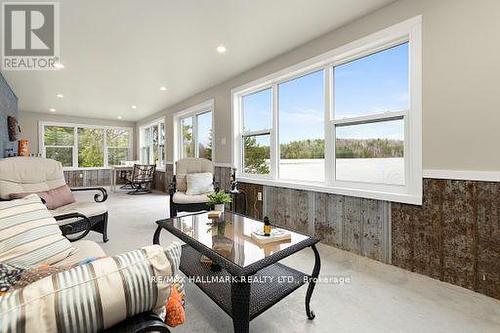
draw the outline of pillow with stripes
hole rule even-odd
[[[38,266],[42,264],[53,264],[62,260],[77,251],[63,235],[59,227],[54,218],[47,208],[36,194],[32,194],[20,199],[10,201],[0,202],[0,262],[19,267],[28,268]]]
[[[56,332],[87,333],[100,332],[115,325],[129,317],[148,311],[153,311],[161,315],[164,311],[178,267],[182,247],[177,242],[164,249],[157,244],[119,255],[100,259],[39,280],[23,288],[9,292],[0,298],[0,321],[7,332],[32,332],[43,333]]]

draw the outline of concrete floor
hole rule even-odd
[[[351,278],[349,284],[318,284],[310,304],[317,317],[312,321],[307,320],[304,307],[306,287],[302,287],[251,322],[250,327],[251,332],[452,332],[500,332],[500,301],[465,289],[340,250],[319,244],[322,263],[320,276],[342,276]],[[112,255],[146,245],[151,244],[156,220],[168,216],[168,196],[158,193],[140,196],[129,196],[123,193],[112,193],[107,201],[110,217],[108,230],[110,241],[104,245],[97,234],[90,235],[89,239],[98,241],[108,254]],[[173,329],[173,332],[232,332],[232,323],[229,317],[193,284],[187,284],[186,324]],[[307,249],[283,261],[290,265],[308,272],[312,271],[314,259],[312,251]],[[163,245],[176,239],[173,235],[163,232],[161,240]]]

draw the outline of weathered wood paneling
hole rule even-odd
[[[219,186],[221,190],[225,190],[226,191],[230,189],[232,170],[230,167],[222,167],[216,166],[215,169],[215,180],[216,182]]]
[[[275,187],[264,186],[265,200],[265,214],[276,224],[314,235],[319,238],[325,244],[331,245],[384,262],[388,262],[390,247],[388,233],[390,212],[389,211],[389,203],[381,201],[299,190]]]
[[[362,232],[361,209],[361,203],[362,199],[353,197],[345,197],[344,204],[344,221],[343,248],[349,251],[357,254],[361,254],[361,236]]]
[[[361,200],[361,225],[362,229],[361,240],[361,255],[376,259],[380,259],[384,258],[385,252],[382,244],[388,240],[384,236],[385,229],[384,224],[388,223],[387,219],[388,215],[384,213],[384,209],[387,209],[386,202],[374,200]]]
[[[245,211],[248,216],[258,219],[263,219],[263,201],[258,200],[258,192],[263,193],[263,187],[262,185],[246,183],[239,183],[239,190],[244,194],[236,196],[235,205],[235,210],[239,213],[243,214]],[[245,199],[245,194],[246,196],[246,202]]]
[[[251,184],[240,184],[240,188],[247,193],[249,215],[261,219],[266,215],[275,223],[300,231],[313,234],[322,240],[322,243],[334,246],[409,270],[477,291],[496,298],[500,299],[500,183],[423,179],[424,191],[423,205],[419,206],[342,196],[338,195]],[[257,192],[264,192],[264,202],[257,200]],[[237,206],[237,211],[243,212],[241,203]]]
[[[70,187],[82,187],[105,186],[111,186],[111,176],[112,174],[111,169],[90,169],[88,170],[68,170],[64,171],[64,174],[66,181]],[[123,182],[117,174],[117,184],[122,184]]]
[[[476,275],[475,279],[476,283],[476,291],[495,297],[500,299],[500,184],[496,183],[485,183],[477,188],[477,216]]]
[[[165,172],[163,171],[156,171],[154,177],[153,189],[157,191],[166,192],[166,190],[165,185],[166,187],[165,180]]]
[[[336,196],[324,193],[315,193],[316,200],[315,204],[314,221],[315,235],[320,238],[321,238],[324,243],[338,247],[342,247],[343,239],[343,206],[344,198],[341,196]]]
[[[92,169],[88,170],[67,170],[63,172],[67,183],[71,187],[84,187],[107,186],[111,186],[111,181],[112,173],[111,169]],[[154,190],[165,192],[166,190],[166,172],[160,171],[156,171],[153,187]],[[116,184],[119,185],[126,183],[122,178],[121,180],[119,173],[116,174]]]
[[[489,295],[500,299],[500,183],[465,181],[424,179],[424,198],[422,206],[413,206],[402,204],[392,204],[392,261],[394,265]]]

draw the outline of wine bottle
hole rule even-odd
[[[264,235],[266,236],[270,236],[271,234],[271,226],[268,216],[264,217]]]

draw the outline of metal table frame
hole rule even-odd
[[[210,248],[199,242],[173,226],[174,218],[157,221],[158,226],[153,237],[153,244],[160,244],[159,240],[161,232],[165,229],[186,243],[183,247],[180,269],[186,276],[195,278],[200,277],[227,276],[232,277],[230,284],[195,282],[197,286],[233,319],[234,332],[249,332],[249,322],[307,282],[308,286],[305,301],[305,308],[308,319],[313,320],[315,315],[310,306],[310,302],[320,270],[321,262],[319,253],[316,247],[319,240],[311,237],[249,265],[244,267],[240,266],[220,255]],[[277,262],[308,247],[314,252],[315,260],[314,267],[311,274],[304,273]],[[293,278],[290,283],[280,282],[260,284],[250,284],[248,277],[269,276],[283,276],[284,274]],[[199,259],[203,255],[207,256],[215,264],[222,269],[214,271],[202,264]]]

